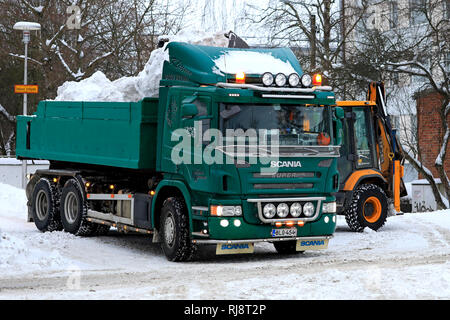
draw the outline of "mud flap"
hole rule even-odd
[[[254,244],[252,243],[236,243],[232,244],[226,243],[218,243],[216,249],[216,253],[217,255],[238,254],[246,254],[253,253],[254,251]]]
[[[328,244],[329,240],[327,239],[309,239],[311,240],[305,239],[300,239],[302,240],[297,240],[296,250],[298,251],[313,250],[323,250],[328,248]]]

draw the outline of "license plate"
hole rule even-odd
[[[296,237],[297,235],[297,228],[286,228],[284,229],[272,229],[271,236],[274,237]]]
[[[328,245],[328,239],[304,239],[302,240],[297,240],[296,249],[297,251],[314,250],[320,250],[327,249]]]

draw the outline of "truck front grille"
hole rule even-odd
[[[258,183],[253,185],[254,190],[255,189],[283,189],[287,190],[298,189],[312,189],[314,185],[312,184],[314,183]]]

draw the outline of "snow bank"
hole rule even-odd
[[[58,88],[57,95],[55,101],[104,101],[108,102],[112,101],[121,102],[138,101],[145,97],[154,97],[158,95],[159,83],[162,77],[162,69],[164,61],[169,59],[169,53],[165,51],[168,41],[163,48],[156,49],[152,52],[149,60],[142,71],[135,77],[125,77],[112,81],[106,77],[104,73],[100,71],[95,72],[92,76],[79,82],[71,81],[65,83]],[[182,30],[176,35],[170,36],[161,36],[160,39],[168,39],[169,41],[186,42],[194,44],[222,47],[228,47],[228,39],[224,36],[225,32],[219,32],[212,34],[200,31]]]
[[[10,218],[13,217],[26,220],[27,214],[27,207],[26,205],[27,201],[25,193],[23,189],[16,188],[6,184],[0,183],[0,217],[6,217]],[[8,227],[9,226],[4,220],[0,225],[0,230]],[[5,161],[6,159],[1,160]]]
[[[65,267],[68,265],[67,260],[58,252],[56,248],[52,250],[40,250],[38,245],[48,241],[42,239],[37,239],[34,246],[30,245],[32,239],[21,239],[20,236],[15,236],[12,234],[5,233],[0,235],[0,269],[3,274],[15,274],[30,271],[37,271],[45,269],[53,269],[59,267]],[[39,238],[49,238],[47,234],[42,234]],[[55,241],[55,237],[51,236],[51,241]]]

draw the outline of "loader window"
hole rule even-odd
[[[355,143],[357,159],[356,163],[357,167],[363,167],[372,166],[373,162],[373,157],[371,145],[370,141],[369,128],[370,124],[368,120],[367,112],[370,111],[366,108],[354,108],[353,112],[355,113],[356,119],[354,127],[355,135]]]

